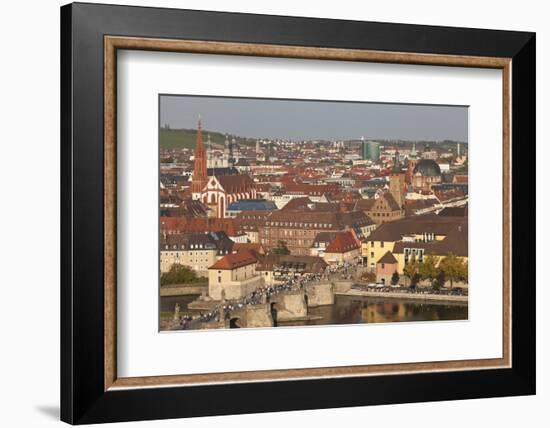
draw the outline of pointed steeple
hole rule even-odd
[[[206,184],[207,180],[207,163],[206,154],[202,139],[202,123],[200,114],[199,113],[198,121],[197,136],[194,161],[194,168],[191,188],[194,199],[198,199],[203,188]]]

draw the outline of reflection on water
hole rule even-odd
[[[416,321],[459,320],[468,320],[468,305],[445,302],[430,302],[410,300],[386,299],[344,296],[336,296],[334,305],[310,308],[310,314],[322,316],[322,320],[314,320],[300,323],[286,324],[290,325],[313,325],[336,324],[377,323],[393,322]]]
[[[314,308],[309,308],[309,314],[323,317],[315,320],[296,322],[285,322],[282,326],[301,325],[354,324],[361,323],[378,323],[415,321],[468,320],[468,304],[444,302],[430,302],[410,300],[388,299],[345,296],[336,296],[334,305],[325,306]],[[166,313],[173,313],[175,304],[179,302],[182,312],[197,313],[196,311],[187,311],[187,304],[196,299],[197,296],[175,296],[171,297],[162,297],[160,311]]]

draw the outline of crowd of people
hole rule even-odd
[[[219,322],[231,319],[234,312],[242,309],[248,305],[255,305],[269,303],[271,298],[277,294],[293,292],[303,290],[306,285],[325,280],[329,280],[335,276],[342,278],[351,278],[352,270],[357,264],[345,263],[338,266],[328,266],[324,272],[320,273],[313,273],[297,276],[290,274],[281,277],[282,283],[274,285],[264,286],[257,289],[240,299],[227,302],[224,299],[215,305],[207,312],[201,313],[194,315],[186,314],[179,317],[177,329],[194,329],[199,328],[202,323]]]

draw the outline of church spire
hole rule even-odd
[[[201,116],[199,113],[198,119],[197,136],[194,161],[194,168],[191,188],[193,199],[200,199],[200,194],[207,181],[207,171],[206,154],[202,139],[202,123]]]

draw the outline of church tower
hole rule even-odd
[[[401,209],[403,209],[405,204],[405,188],[406,190],[405,176],[402,171],[401,165],[399,159],[399,152],[396,151],[394,159],[394,164],[390,176],[390,184],[389,189],[390,193],[393,197]]]
[[[413,179],[413,172],[418,162],[416,149],[415,147],[415,143],[413,142],[412,150],[411,151],[408,158],[407,167],[407,173],[406,180],[408,184],[412,184]]]
[[[191,186],[192,198],[195,200],[200,199],[201,193],[208,180],[207,171],[207,161],[205,148],[202,139],[202,132],[201,119],[199,114],[196,145],[194,159],[194,167]]]

